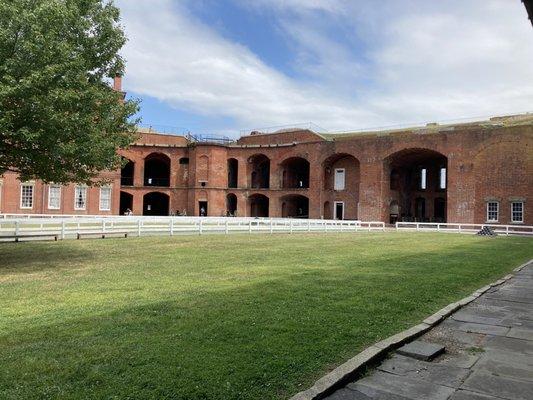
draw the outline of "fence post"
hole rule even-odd
[[[228,224],[228,219],[226,219],[225,222],[225,234],[228,234],[229,233]]]
[[[293,221],[291,218],[290,223],[290,234],[294,233],[293,232]]]
[[[173,236],[174,232],[174,220],[172,217],[170,220],[170,236]]]
[[[440,224],[437,224],[437,231],[440,232]]]
[[[419,229],[419,223],[416,223],[416,230],[418,233]]]
[[[17,221],[15,221],[15,235],[17,236],[19,235],[20,225],[19,227],[20,223],[17,219]]]
[[[399,229],[398,222],[396,222],[395,225],[396,231],[400,230]]]
[[[138,221],[138,237],[141,237],[142,225],[142,221],[140,218]]]
[[[273,234],[273,221],[274,220],[270,219],[270,234]]]
[[[328,223],[324,222],[324,232],[327,233],[328,232],[327,228],[327,224]]]
[[[510,235],[509,234],[509,226],[506,226],[506,236]]]
[[[308,222],[308,226],[307,231],[310,232],[311,230],[311,223],[309,219]]]
[[[199,221],[199,235],[202,235],[203,233],[203,221],[201,218]]]
[[[61,227],[61,239],[65,239],[65,222],[66,221],[62,220]]]
[[[249,234],[253,233],[252,232],[252,220],[250,220],[249,223]]]
[[[105,232],[106,230],[106,224],[105,219],[102,219],[102,232]]]

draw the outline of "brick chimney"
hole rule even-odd
[[[113,80],[113,88],[115,91],[122,92],[122,76],[118,75],[116,75]]]

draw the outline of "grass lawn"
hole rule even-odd
[[[447,304],[496,279],[533,256],[533,239],[517,237],[492,238],[453,234],[408,233],[350,234],[329,234],[163,237],[7,244],[0,244],[0,399],[283,399],[307,387],[317,378],[371,344],[416,323]]]

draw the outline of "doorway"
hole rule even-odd
[[[208,202],[206,201],[199,201],[199,216],[207,216],[208,214]]]
[[[337,220],[343,220],[344,218],[344,202],[334,202],[334,207],[335,213],[334,218]]]

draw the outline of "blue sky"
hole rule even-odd
[[[331,131],[344,130],[533,111],[533,31],[520,0],[452,0],[442,1],[408,0],[179,0],[116,0],[129,41],[122,51],[127,63],[124,87],[131,97],[142,99],[140,115],[144,124],[175,127],[195,133],[214,133],[237,136],[241,130],[273,126],[312,122]]]

